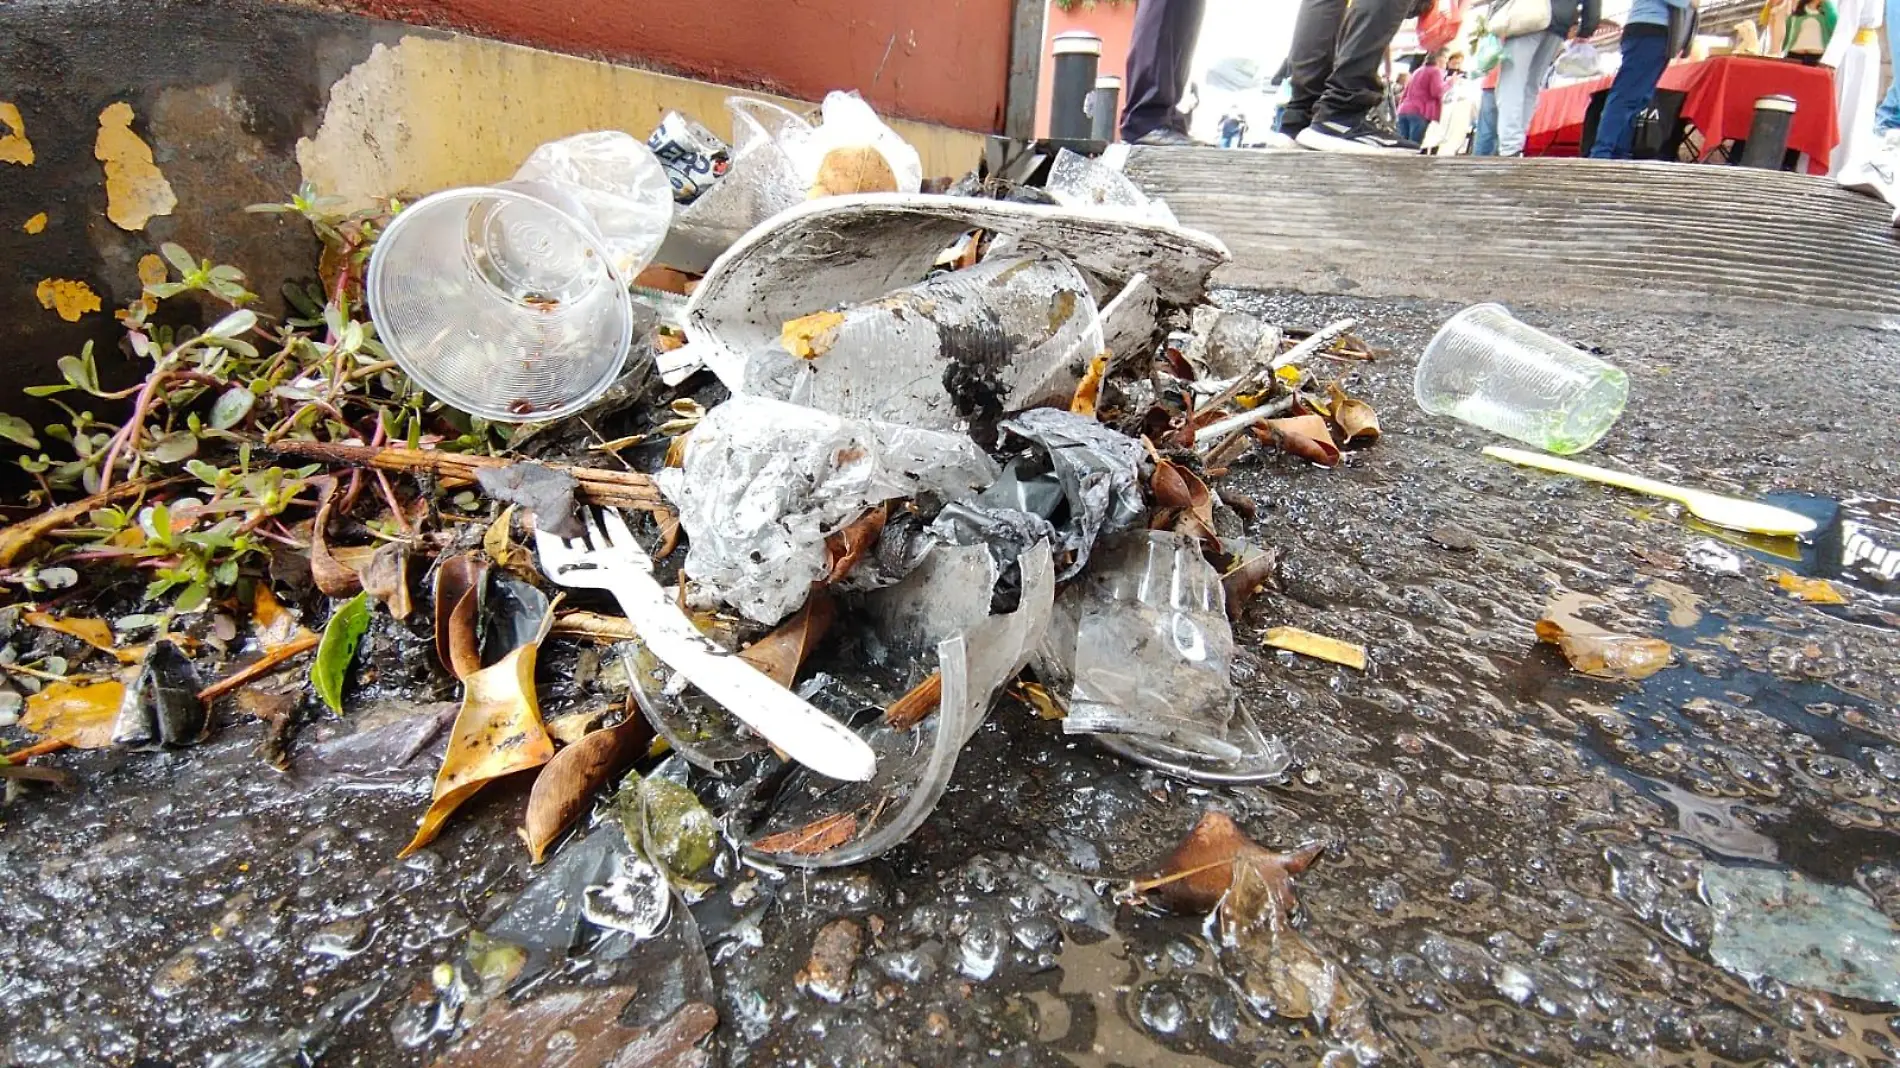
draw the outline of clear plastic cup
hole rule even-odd
[[[633,314],[627,284],[651,259],[671,222],[672,197],[664,172],[645,145],[627,134],[586,134],[541,146],[511,182],[443,191],[411,204],[391,221],[372,251],[365,292],[381,341],[404,371],[431,395],[457,409],[498,422],[553,420],[581,410],[620,376],[630,347]]]
[[[1584,450],[1600,439],[1620,417],[1629,396],[1626,372],[1516,319],[1502,305],[1487,303],[1465,308],[1446,322],[1428,344],[1415,373],[1415,397],[1426,412],[1449,416],[1555,454],[1569,454]]]

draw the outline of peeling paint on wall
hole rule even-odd
[[[49,278],[41,281],[36,289],[36,295],[43,308],[56,311],[61,318],[69,322],[77,322],[86,313],[100,311],[102,306],[100,299],[85,282]]]
[[[157,167],[150,147],[130,127],[135,114],[129,104],[118,102],[108,106],[100,113],[100,126],[95,145],[95,157],[103,164],[108,202],[108,218],[125,230],[142,230],[152,217],[170,215],[178,203],[171,186]]]
[[[44,231],[48,222],[48,217],[46,213],[42,212],[34,215],[25,221],[22,228],[28,235],[37,235]]]
[[[319,132],[298,142],[297,157],[304,178],[322,192],[343,197],[346,211],[370,206],[378,197],[424,194],[444,188],[504,180],[542,143],[587,130],[618,129],[645,138],[669,109],[688,114],[722,136],[730,136],[730,118],[724,101],[736,91],[723,86],[472,37],[431,38],[410,35],[393,47],[378,44],[369,57],[332,85]],[[961,175],[976,165],[984,146],[982,136],[925,124],[899,121],[891,125],[918,149],[927,175]],[[771,100],[803,112],[809,103],[754,93],[735,94]]]
[[[7,102],[0,102],[0,162],[31,166],[35,160],[33,147],[27,136],[23,117],[17,105]]]

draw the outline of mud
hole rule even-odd
[[[1386,437],[1329,472],[1282,458],[1245,462],[1225,484],[1259,504],[1248,536],[1286,552],[1280,586],[1249,606],[1237,628],[1243,700],[1296,756],[1285,786],[1201,788],[1132,767],[1007,701],[973,741],[940,808],[911,842],[873,863],[826,873],[735,871],[694,912],[712,955],[723,1062],[733,1064],[1251,1065],[1349,1063],[1322,1028],[1254,1016],[1223,977],[1198,919],[1157,916],[1115,901],[1116,880],[1146,868],[1212,804],[1273,848],[1321,840],[1323,856],[1297,880],[1304,934],[1366,986],[1393,1064],[1887,1064],[1900,1062],[1900,1015],[1885,1007],[1733,976],[1710,961],[1711,912],[1696,890],[1703,864],[1783,866],[1865,891],[1889,917],[1900,917],[1900,634],[1871,592],[1824,611],[1772,584],[1769,562],[1738,547],[1740,575],[1721,574],[1675,507],[1482,460],[1483,434],[1418,412],[1409,398],[1412,361],[1450,305],[1227,294],[1226,299],[1291,326],[1354,314],[1387,356],[1354,372],[1350,388],[1380,409]],[[432,996],[431,975],[526,882],[527,855],[514,838],[527,786],[491,788],[417,856],[393,860],[427,802],[433,750],[392,774],[317,756],[320,730],[299,736],[288,776],[255,758],[261,727],[227,725],[211,745],[179,753],[69,755],[77,793],[38,792],[0,813],[0,1061],[22,1064],[198,1064],[221,1052],[317,1056],[326,1064],[427,1064],[448,1038],[413,1021]],[[1900,498],[1900,345],[1891,333],[1776,320],[1526,312],[1527,318],[1605,351],[1632,374],[1633,404],[1591,458],[1735,492]],[[1531,633],[1543,606],[1566,592],[1602,601],[1587,617],[1675,644],[1677,663],[1639,685],[1581,679]],[[1262,650],[1262,633],[1290,624],[1367,644],[1366,674]],[[543,682],[574,676],[557,656]]]

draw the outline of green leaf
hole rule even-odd
[[[220,339],[232,338],[249,331],[255,327],[258,321],[256,313],[247,309],[241,309],[231,313],[204,330],[202,336]]]
[[[208,599],[209,591],[207,584],[202,581],[192,583],[179,593],[174,602],[175,610],[182,613],[193,613],[204,606]]]
[[[214,281],[236,282],[242,282],[245,278],[244,272],[232,265],[215,265],[208,274]]]
[[[24,387],[23,392],[29,396],[42,398],[74,390],[73,386],[64,383],[56,385],[45,385]]]
[[[90,361],[69,355],[58,358],[57,365],[65,381],[73,387],[94,394],[99,390],[95,368]]]
[[[253,408],[256,398],[250,390],[242,386],[233,386],[222,394],[214,404],[209,417],[209,425],[216,429],[227,430],[243,421]]]
[[[675,887],[684,890],[698,885],[692,878],[713,861],[717,851],[717,822],[688,787],[660,776],[643,777],[636,771],[627,773],[614,798],[624,832],[634,850],[660,868]]]
[[[153,461],[167,464],[180,462],[197,454],[198,446],[198,439],[188,432],[177,432],[160,437],[145,454]]]
[[[176,269],[182,274],[188,275],[198,270],[199,265],[183,247],[175,243],[168,242],[161,245],[160,251],[163,257]]]
[[[38,449],[40,445],[31,425],[25,419],[5,413],[0,413],[0,437],[27,448]]]
[[[360,593],[336,609],[325,627],[318,646],[311,674],[317,692],[327,706],[338,715],[342,714],[342,690],[345,673],[353,660],[361,639],[367,629],[370,617],[366,593]]]
[[[145,287],[146,293],[156,299],[163,300],[177,295],[186,291],[189,287],[182,283],[170,282],[152,283]]]

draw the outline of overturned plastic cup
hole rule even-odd
[[[1493,302],[1465,308],[1446,322],[1428,344],[1415,373],[1415,395],[1421,409],[1450,417],[1556,454],[1582,452],[1600,439],[1620,417],[1628,399],[1628,376],[1624,371],[1513,317],[1507,309]]]
[[[630,347],[633,317],[627,282],[652,259],[671,222],[672,196],[664,172],[644,144],[624,133],[585,134],[541,147],[509,183],[445,190],[410,205],[393,219],[372,251],[365,291],[379,336],[393,359],[426,392],[457,409],[494,421],[519,422],[557,419],[586,407],[620,376]]]

